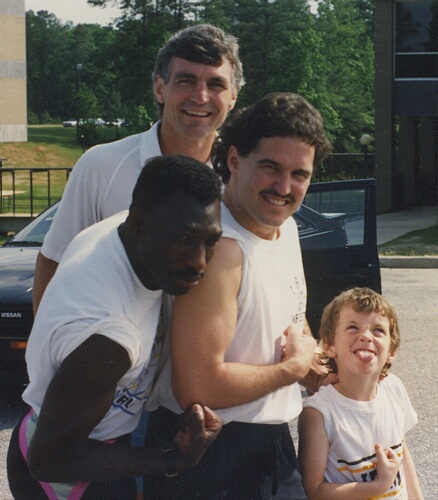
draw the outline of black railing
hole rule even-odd
[[[340,180],[347,180],[363,178],[371,178],[374,174],[374,153],[369,153],[365,155],[361,153],[332,153],[318,168],[315,174],[316,182]]]
[[[17,216],[21,215],[25,215],[33,217],[61,198],[66,182],[73,167],[38,168],[16,167],[4,167],[0,169],[0,214]]]
[[[60,198],[73,167],[38,168],[16,167],[0,167],[0,214],[35,216]],[[315,173],[316,182],[365,178],[372,177],[374,172],[374,153],[365,155],[358,153],[333,153],[320,165]]]

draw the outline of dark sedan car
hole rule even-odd
[[[381,292],[380,273],[376,237],[375,180],[361,180],[311,184],[303,204],[294,216],[298,227],[308,290],[307,316],[313,331],[317,335],[322,308],[338,293],[351,286],[367,286]],[[33,321],[32,306],[32,289],[36,256],[53,219],[58,205],[55,204],[40,215],[31,223],[0,247],[0,361],[6,359],[21,359]]]
[[[42,213],[24,228],[0,247],[0,361],[9,360],[21,360],[23,351],[33,322],[32,303],[32,290],[36,257],[56,212],[57,203]]]

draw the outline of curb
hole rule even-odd
[[[380,266],[382,268],[390,268],[421,269],[434,269],[438,268],[438,256],[432,255],[434,256],[379,256]]]

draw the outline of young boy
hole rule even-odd
[[[415,425],[417,417],[402,382],[394,375],[387,373],[400,343],[400,336],[396,313],[393,308],[382,296],[367,288],[355,288],[338,295],[325,309],[321,320],[320,337],[329,367],[338,375],[338,382],[323,387],[304,403],[304,409],[299,420],[299,461],[301,466],[304,486],[309,499],[321,499],[349,500],[373,498],[410,499],[418,500],[423,498],[414,464],[404,437],[405,433]]]

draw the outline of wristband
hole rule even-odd
[[[176,469],[176,460],[173,448],[168,448],[166,449],[162,449],[161,452],[162,452],[165,464],[165,477],[173,477],[177,475],[178,473]]]

